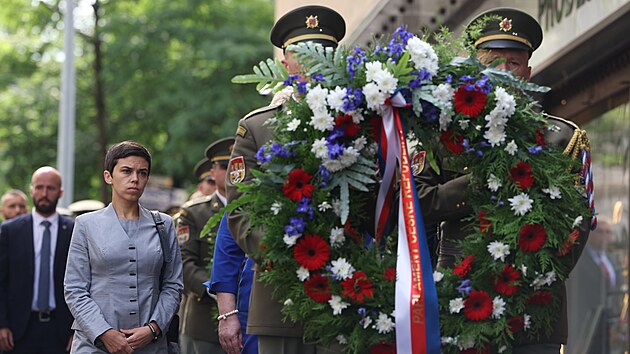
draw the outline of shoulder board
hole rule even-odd
[[[212,199],[212,197],[214,194],[213,195],[205,196],[200,197],[186,202],[186,203],[182,205],[182,208],[188,208],[194,205],[196,205],[208,202]]]
[[[574,128],[575,129],[580,129],[578,125],[571,121],[560,117],[550,115],[546,113],[543,113],[544,116],[549,120],[556,120],[564,123]]]
[[[269,105],[252,111],[245,116],[244,115],[243,120],[250,118],[257,115],[275,110],[282,106],[282,104],[272,104],[274,105]]]

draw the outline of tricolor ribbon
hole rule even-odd
[[[385,227],[391,204],[394,179],[398,165],[400,174],[400,192],[398,216],[398,248],[395,308],[396,328],[396,344],[398,353],[426,353],[431,354],[440,352],[440,334],[437,295],[423,220],[421,215],[402,122],[397,108],[409,107],[401,93],[396,93],[379,108],[382,119],[380,149],[385,160],[381,168],[382,180],[377,199],[375,224],[378,240],[382,235],[377,232]]]
[[[589,207],[592,213],[591,224],[591,229],[594,230],[597,226],[597,220],[594,200],[595,198],[593,178],[591,157],[589,149],[582,149],[582,170],[581,174],[585,187]]]

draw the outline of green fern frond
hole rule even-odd
[[[281,61],[268,58],[266,61],[261,61],[258,65],[253,67],[254,74],[238,75],[232,78],[232,82],[240,84],[257,83],[256,89],[259,91],[266,87],[274,87],[278,88],[283,81],[288,78],[288,73]]]

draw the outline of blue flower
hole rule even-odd
[[[320,165],[319,168],[319,173],[322,179],[321,180],[320,186],[321,188],[325,188],[328,184],[330,176],[330,172],[322,165]]]
[[[533,155],[537,155],[538,154],[542,151],[542,147],[538,145],[534,146],[533,146],[528,149],[529,153]]]
[[[303,219],[304,218],[290,218],[290,224],[285,226],[284,228],[285,234],[289,235],[290,236],[296,236],[300,234],[304,231],[306,224]]]
[[[349,73],[350,79],[353,79],[359,67],[363,62],[367,61],[366,53],[362,50],[360,46],[354,46],[354,54],[347,56],[347,70]]]
[[[323,74],[319,73],[316,73],[311,76],[314,81],[317,82],[321,82],[325,81]]]
[[[292,86],[295,81],[300,79],[300,75],[289,75],[288,77],[283,83],[284,86]]]
[[[284,157],[288,157],[288,152],[281,144],[275,143],[271,146],[270,151],[273,155],[274,156]]]
[[[459,78],[459,81],[464,82],[472,81],[475,80],[475,77],[468,75],[464,75]]]
[[[462,281],[461,281],[459,286],[457,287],[457,291],[463,296],[468,296],[471,290],[471,281],[470,279],[466,279]]]
[[[272,154],[265,154],[265,148],[267,148],[263,145],[264,146],[261,146],[255,155],[255,157],[261,165],[266,163],[270,161],[272,158],[273,157]]]
[[[437,108],[432,104],[428,102],[423,100],[422,102],[421,100],[422,110],[422,116],[429,122],[433,122],[437,120],[438,118],[439,112]]]
[[[362,307],[360,307],[357,311],[358,314],[362,316],[365,316],[366,312],[366,309]]]
[[[386,49],[387,54],[396,62],[403,52],[407,43],[409,39],[413,38],[413,34],[407,31],[407,25],[401,25],[394,31]]]
[[[344,129],[340,128],[334,128],[326,139],[327,142],[330,143],[335,143],[336,141],[336,139],[344,137]]]
[[[336,159],[342,155],[343,155],[344,146],[343,142],[342,144],[336,143],[327,143],[328,152],[329,158],[333,160]]]
[[[466,83],[465,88],[466,91],[471,92],[473,91],[477,91],[477,89],[474,85],[470,83]]]
[[[488,94],[490,93],[492,89],[492,85],[488,79],[488,77],[487,76],[483,76],[482,78],[476,81],[475,85],[479,87],[483,93],[487,95]]]
[[[353,90],[353,89],[349,87],[346,89],[346,93],[343,98],[342,111],[348,112],[356,110],[363,102],[364,96],[361,89],[357,88]]]
[[[298,206],[296,211],[299,213],[306,213],[309,218],[311,221],[314,217],[314,211],[311,205],[310,206],[311,199],[306,197],[303,197],[301,201],[298,202]]]
[[[451,74],[448,74],[445,79],[446,83],[450,83],[448,84],[452,83],[453,77]]]
[[[379,45],[377,45],[374,50],[373,54],[375,54],[375,55],[381,52],[382,51],[382,47]]]
[[[297,90],[299,94],[306,94],[307,92],[307,82],[303,81],[302,82],[298,82],[297,89]]]
[[[426,80],[430,80],[431,76],[429,72],[424,68],[419,72],[412,72],[411,74],[416,76],[416,79],[411,80],[408,85],[410,89],[417,88],[421,86],[422,82]]]

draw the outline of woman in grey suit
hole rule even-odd
[[[183,287],[181,256],[171,218],[165,214],[159,214],[165,222],[167,233],[165,243],[168,252],[163,252],[155,222],[150,211],[139,205],[138,201],[147,183],[151,167],[151,157],[146,148],[136,142],[126,141],[112,146],[106,154],[104,180],[112,186],[112,203],[106,208],[77,217],[70,247],[65,278],[65,299],[75,320],[72,327],[75,331],[71,353],[133,353],[167,353],[167,340],[161,331],[166,331],[173,317],[177,312]]]

